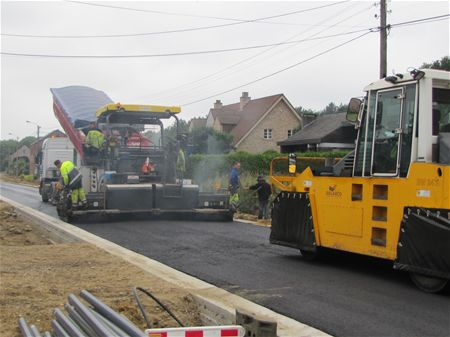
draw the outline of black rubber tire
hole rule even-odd
[[[64,222],[69,223],[73,220],[73,216],[71,212],[69,211],[64,212],[63,214],[59,215],[60,220],[62,220]]]
[[[318,259],[320,255],[320,250],[316,247],[315,251],[299,249],[303,259],[307,261],[314,261]]]
[[[437,293],[443,291],[446,287],[448,283],[449,280],[430,276],[423,275],[418,273],[410,272],[410,277],[414,284],[421,290],[428,293]]]

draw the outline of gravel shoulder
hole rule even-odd
[[[151,292],[170,308],[175,315],[187,326],[201,325],[200,317],[195,303],[190,294],[160,279],[146,273],[142,270],[92,245],[83,243],[58,244],[51,241],[38,226],[20,217],[10,205],[0,201],[0,327],[0,336],[10,337],[21,336],[17,321],[20,316],[24,317],[29,324],[34,324],[42,331],[49,331],[54,308],[62,309],[70,293],[78,294],[82,289],[86,289],[115,310],[123,314],[138,326],[144,330],[146,325],[131,293],[132,287],[139,286]],[[142,293],[141,300],[151,321],[153,327],[177,327],[176,322]]]

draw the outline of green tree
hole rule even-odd
[[[441,70],[450,71],[450,60],[449,56],[445,56],[440,59],[441,60],[436,60],[431,63],[423,63],[421,67],[421,68],[436,69]]]
[[[6,171],[9,165],[9,156],[17,150],[19,142],[15,140],[1,140],[0,143],[0,171]]]
[[[27,159],[21,158],[17,160],[12,164],[12,173],[18,176],[21,175],[25,175],[29,174],[29,164]]]
[[[304,107],[300,106],[299,106],[294,108],[298,115],[301,116],[306,115],[313,114],[317,113],[314,110],[310,109],[305,109]]]
[[[29,136],[24,138],[19,141],[18,148],[22,147],[24,145],[28,147],[29,147],[36,141],[36,137],[32,136]]]
[[[338,105],[337,106],[334,102],[330,102],[324,109],[319,111],[318,113],[319,115],[328,114],[333,114],[342,112],[346,112],[347,110],[348,105],[346,104],[341,103]]]
[[[226,133],[222,133],[217,131],[212,128],[206,127],[200,127],[192,130],[192,131],[189,135],[188,140],[189,144],[193,147],[193,153],[204,154],[219,154],[228,153],[232,148],[233,136]]]
[[[321,112],[320,114],[333,114],[337,112],[338,107],[332,102],[330,102]]]
[[[175,141],[177,138],[177,130],[176,123],[173,124],[164,129],[164,144],[168,144],[169,141]],[[187,134],[189,131],[189,127],[188,122],[182,119],[180,119],[178,125],[178,132],[181,134]]]

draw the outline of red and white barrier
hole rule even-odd
[[[148,329],[144,332],[150,337],[244,337],[245,333],[245,329],[240,326],[209,326],[205,327],[189,327],[177,328],[155,329]]]

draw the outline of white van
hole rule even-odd
[[[58,169],[54,166],[54,161],[58,159],[62,162],[69,160],[74,162],[75,152],[73,146],[68,137],[57,137],[55,138],[49,138],[44,141],[42,146],[41,159],[39,169],[40,183],[39,192],[42,198],[42,201],[46,202],[52,197],[54,190],[54,186],[60,177]]]

